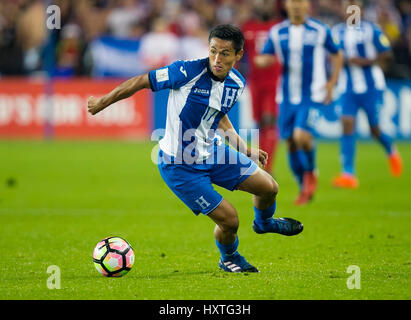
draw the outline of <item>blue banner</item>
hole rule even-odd
[[[90,45],[90,51],[93,62],[93,68],[92,75],[96,77],[133,77],[139,74],[141,74],[147,71],[141,61],[139,52],[140,44],[140,39],[124,39],[107,36],[103,36],[93,41]]]

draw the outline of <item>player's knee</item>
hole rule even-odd
[[[375,127],[371,127],[371,133],[373,137],[377,139],[378,138],[380,137],[381,133],[380,129],[376,126]]]
[[[273,187],[272,192],[273,190],[273,195],[276,196],[278,194],[279,190],[279,185],[276,180],[272,179],[273,186],[271,187]]]
[[[275,197],[278,193],[279,187],[278,183],[271,177],[269,184],[269,187],[268,192],[271,197]]]
[[[298,148],[295,141],[294,142],[293,138],[289,138],[288,140],[287,138],[287,147],[289,152],[292,153],[296,152],[298,149]]]
[[[354,133],[355,125],[355,123],[354,118],[350,117],[343,117],[342,119],[343,129],[343,133],[346,135],[350,135]]]
[[[346,135],[352,135],[354,132],[353,128],[349,127],[344,127],[343,130],[343,134]]]
[[[307,150],[311,148],[312,146],[312,141],[311,136],[309,133],[302,130],[296,130],[293,134],[293,139],[295,142],[298,148],[307,149]]]
[[[239,220],[238,215],[235,209],[231,208],[232,209],[228,210],[225,216],[223,221],[219,224],[219,227],[225,232],[233,233],[233,234],[237,233],[239,226]]]
[[[279,186],[275,179],[268,175],[267,181],[266,181],[263,193],[264,193],[262,196],[267,199],[274,199],[278,193],[279,190]]]

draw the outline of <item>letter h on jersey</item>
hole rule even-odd
[[[235,100],[237,93],[238,90],[236,89],[227,87],[226,89],[224,102],[222,105],[222,107],[230,107],[233,103]]]

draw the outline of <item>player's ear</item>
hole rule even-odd
[[[237,52],[236,56],[236,60],[237,62],[240,61],[243,56],[244,52],[244,49],[241,49],[241,50]]]

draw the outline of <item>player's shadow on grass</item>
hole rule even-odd
[[[185,271],[176,270],[171,272],[161,274],[143,275],[129,275],[134,279],[141,279],[139,280],[148,279],[166,279],[174,277],[198,276],[206,275],[210,277],[220,278],[224,278],[230,276],[246,276],[252,274],[250,273],[231,273],[225,272],[221,270],[214,270],[192,271],[185,272],[187,271]]]
[[[122,277],[108,277],[106,278],[119,279],[130,279],[137,280],[160,279],[166,279],[172,277],[180,277],[200,275],[205,275],[207,274],[211,276],[215,275],[219,272],[213,271],[207,271],[198,271],[197,272],[193,271],[189,272],[179,271],[173,271],[165,273],[159,274],[140,273],[131,271],[126,275]],[[86,275],[76,275],[66,276],[65,279],[70,280],[75,280],[95,278],[101,279],[105,278],[100,275],[93,272],[93,275],[90,274]]]

